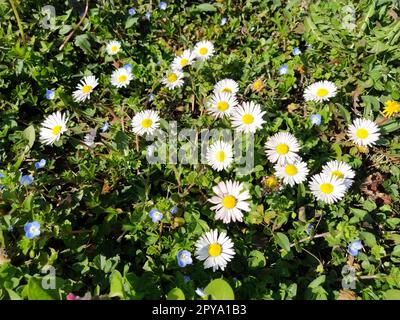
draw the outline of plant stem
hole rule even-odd
[[[13,1],[14,0],[9,0],[10,3],[16,19],[20,33],[22,38],[22,41],[25,45],[25,37],[24,32],[20,18],[16,7]]]

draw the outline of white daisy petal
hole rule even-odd
[[[209,41],[199,41],[195,46],[194,50],[193,50],[196,57],[197,58],[201,60],[206,60],[210,58],[214,53],[214,48],[213,44]]]
[[[360,119],[354,119],[353,124],[349,126],[348,133],[350,140],[357,145],[361,146],[365,146],[365,147],[374,145],[379,139],[380,135],[379,131],[379,127],[373,122],[371,120],[358,118]]]
[[[304,99],[307,101],[314,101],[319,102],[326,101],[335,96],[337,91],[336,85],[333,83],[329,81],[321,81],[314,83],[307,87],[304,92]]]
[[[217,118],[221,118],[224,116],[230,116],[236,106],[237,106],[238,102],[235,96],[225,92],[220,92],[222,93],[217,93],[212,96],[208,102],[206,106],[208,111],[213,117]]]
[[[225,232],[221,232],[218,236],[218,230],[211,230],[201,237],[196,243],[196,250],[195,254],[197,259],[204,262],[204,269],[212,268],[214,272],[221,268],[222,272],[226,267],[228,262],[232,259],[236,252],[232,248],[233,244]]]
[[[68,119],[65,115],[58,111],[49,116],[44,120],[40,129],[39,140],[46,145],[50,145],[59,140],[62,134],[67,131],[67,125]]]
[[[265,144],[265,151],[268,158],[270,162],[275,163],[282,165],[288,163],[293,163],[301,160],[297,153],[300,149],[300,145],[298,141],[292,134],[285,132],[280,132],[268,138],[267,142]]]
[[[148,135],[152,135],[157,128],[159,127],[159,123],[160,117],[159,117],[157,112],[152,110],[145,110],[140,112],[134,116],[131,123],[133,128],[132,129],[133,132],[138,135],[142,136],[146,134]]]
[[[322,174],[330,175],[331,176],[335,176],[339,179],[343,179],[345,181],[343,181],[347,189],[352,185],[354,181],[353,178],[355,177],[355,173],[350,166],[346,163],[342,161],[338,161],[334,160],[336,161],[331,161],[324,165],[322,169]]]
[[[184,75],[182,71],[176,70],[169,70],[166,75],[162,80],[162,83],[170,90],[177,88],[175,87],[180,87],[182,86],[184,82],[183,79]]]
[[[193,64],[194,60],[196,57],[194,52],[188,49],[182,53],[182,55],[178,56],[175,57],[171,65],[172,70],[180,70],[189,65]]]
[[[276,172],[275,174],[278,178],[282,179],[284,184],[288,184],[291,186],[301,183],[306,180],[307,174],[308,176],[309,170],[305,162],[300,161],[298,162],[282,164],[276,164],[275,167]]]
[[[231,123],[233,128],[238,132],[251,133],[255,133],[257,129],[261,129],[265,122],[262,117],[266,112],[261,111],[261,106],[252,102],[245,102],[233,109],[231,116]]]
[[[215,85],[213,90],[214,94],[225,93],[233,95],[237,95],[236,94],[239,90],[239,85],[234,80],[230,79],[223,79],[218,82]]]
[[[85,99],[90,99],[90,95],[98,84],[98,82],[95,76],[86,76],[81,80],[80,84],[78,84],[77,88],[78,89],[73,92],[73,97],[74,101],[79,102],[87,100]]]
[[[116,55],[120,50],[121,46],[120,42],[116,41],[111,41],[107,44],[106,49],[107,53],[110,55]]]
[[[346,187],[343,179],[337,179],[337,176],[322,174],[323,173],[315,175],[311,178],[310,185],[310,189],[311,191],[317,199],[329,204],[331,204],[340,200],[343,198],[346,190]]]
[[[130,82],[133,78],[131,71],[126,68],[122,68],[119,68],[112,73],[111,78],[111,84],[114,86],[118,88],[120,88],[128,86]]]

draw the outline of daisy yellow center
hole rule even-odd
[[[217,243],[214,243],[209,245],[208,250],[209,255],[213,257],[219,256],[221,253],[222,249],[221,245]]]
[[[111,51],[114,52],[116,52],[118,50],[118,46],[114,45],[111,47]]]
[[[258,80],[254,82],[253,85],[253,89],[255,90],[259,90],[262,86],[263,84],[261,80]]]
[[[188,59],[182,58],[184,59],[181,59],[180,63],[182,67],[186,66],[188,63]]]
[[[52,131],[53,135],[58,135],[60,132],[62,128],[62,126],[58,125],[57,125],[53,127]]]
[[[230,88],[226,87],[223,89],[222,88],[222,92],[228,93],[232,93],[232,90]]]
[[[359,128],[356,132],[356,136],[360,139],[366,139],[368,136],[369,135],[367,130],[362,128],[360,130]]]
[[[320,190],[325,194],[331,194],[333,192],[334,188],[332,184],[328,183],[324,183],[320,185]]]
[[[176,74],[175,73],[171,73],[170,75],[169,73],[167,80],[168,78],[168,81],[172,83],[173,82],[175,82],[178,78]]]
[[[289,147],[285,144],[281,143],[283,144],[279,144],[276,148],[276,152],[281,155],[284,155],[288,153],[289,149]]]
[[[243,123],[247,125],[249,125],[253,123],[254,121],[254,117],[250,114],[245,114],[242,118]]]
[[[277,181],[276,177],[272,176],[270,177],[268,177],[265,183],[267,187],[272,188],[276,187],[278,183],[278,179]]]
[[[331,175],[336,177],[340,179],[343,179],[344,177],[343,173],[337,170],[333,171],[332,171]]]
[[[220,101],[219,103],[218,101],[217,108],[220,111],[226,111],[228,109],[229,105],[228,103],[224,101]]]
[[[147,118],[145,119],[143,119],[141,123],[141,124],[143,128],[147,128],[151,127],[151,126],[153,122],[151,119]]]
[[[84,85],[86,86],[83,86],[82,90],[84,93],[88,93],[91,92],[92,88],[92,87],[88,85]]]
[[[121,83],[126,81],[127,80],[127,76],[125,75],[120,75],[118,79],[118,83],[119,81]]]
[[[317,94],[318,97],[324,97],[328,94],[328,90],[324,88],[319,88],[321,89],[318,89],[316,94]]]
[[[216,160],[219,162],[223,162],[225,159],[225,152],[223,151],[218,151],[215,155]]]
[[[228,195],[224,197],[222,201],[223,206],[228,209],[233,209],[236,205],[237,200],[236,199],[235,197],[231,195]]]
[[[206,47],[202,47],[201,49],[200,47],[199,53],[202,55],[206,55],[208,53],[208,49]]]
[[[298,171],[295,165],[291,164],[290,164],[286,166],[285,169],[286,174],[290,176],[294,176]]]

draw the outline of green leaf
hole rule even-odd
[[[110,276],[110,291],[109,296],[110,298],[114,297],[118,297],[122,299],[125,298],[125,293],[123,283],[123,278],[120,272],[116,270],[114,270]]]
[[[57,291],[52,289],[43,289],[41,279],[31,277],[28,282],[27,289],[28,300],[54,300],[59,298],[58,295]]]
[[[373,234],[369,232],[360,232],[360,236],[363,241],[364,241],[366,245],[372,248],[373,247],[378,243],[376,243],[376,239],[374,235],[375,234]]]
[[[234,300],[234,293],[231,287],[225,280],[221,279],[218,279],[211,281],[204,290],[206,294],[211,295],[212,299],[217,300]]]
[[[200,4],[196,6],[193,10],[193,11],[204,12],[213,12],[217,11],[217,9],[214,5],[207,3],[203,3],[205,4]]]
[[[127,29],[131,27],[132,26],[137,23],[138,19],[138,17],[131,17],[133,16],[129,17],[128,18],[125,24],[125,29]]]
[[[88,35],[84,34],[83,34],[75,37],[75,45],[79,47],[87,54],[91,54],[92,52],[90,43],[88,39],[89,39]]]
[[[27,140],[29,148],[33,148],[32,147],[35,141],[35,130],[32,124],[31,126],[27,127],[23,132],[23,137],[26,141]]]
[[[346,123],[350,123],[351,121],[351,116],[349,112],[345,107],[341,105],[337,105],[337,106],[339,109],[339,110],[346,122]]]
[[[326,278],[326,276],[324,275],[322,275],[318,277],[311,282],[308,286],[308,288],[316,288],[320,286],[321,286],[321,284],[325,282]]]
[[[283,249],[288,252],[290,251],[290,243],[288,237],[284,234],[279,232],[275,234],[275,240],[278,245]]]
[[[265,267],[266,263],[266,261],[265,257],[263,253],[257,250],[254,250],[250,252],[248,262],[250,267],[253,268],[260,268]]]
[[[384,299],[387,300],[400,300],[400,290],[395,289],[391,289],[384,292]]]
[[[185,300],[185,296],[183,292],[180,288],[176,287],[169,291],[169,293],[167,295],[167,300]]]
[[[9,296],[10,300],[22,300],[22,298],[14,291],[10,289],[5,288],[7,289],[6,290]]]

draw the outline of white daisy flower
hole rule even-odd
[[[211,97],[206,106],[209,113],[216,118],[221,118],[226,115],[227,116],[231,115],[233,109],[237,106],[238,102],[235,96],[224,92],[220,92],[222,93],[217,93]]]
[[[335,84],[329,81],[320,81],[315,83],[314,83],[307,87],[304,92],[304,99],[307,101],[313,101],[320,102],[328,100],[336,95],[337,88]]]
[[[306,180],[306,176],[308,175],[309,171],[306,162],[300,161],[298,162],[283,164],[276,164],[274,168],[275,168],[276,172],[275,174],[277,177],[282,179],[284,184],[288,184],[293,187],[295,184],[299,184]]]
[[[338,161],[334,160],[336,161],[331,161],[324,165],[322,169],[322,174],[325,174],[329,176],[335,176],[339,179],[343,179],[346,187],[346,189],[350,187],[351,186],[353,182],[353,178],[355,177],[355,173],[350,166],[346,163],[342,161]]]
[[[257,129],[261,129],[265,122],[262,117],[267,112],[261,111],[261,106],[253,102],[243,102],[242,104],[234,108],[231,115],[231,121],[232,127],[234,127],[237,132],[255,133]]]
[[[233,160],[233,153],[231,144],[223,141],[217,141],[207,148],[207,153],[206,158],[208,163],[214,170],[221,171],[228,168],[232,164]]]
[[[192,64],[195,58],[195,56],[194,52],[188,49],[186,51],[185,49],[181,56],[176,56],[173,61],[171,66],[173,70],[180,70],[187,66]]]
[[[277,163],[282,165],[288,163],[293,163],[299,161],[300,157],[296,154],[300,150],[300,146],[298,141],[292,134],[285,132],[279,132],[268,138],[267,142],[265,144],[265,151],[269,161],[273,163]]]
[[[236,81],[235,81],[231,79],[224,79],[219,81],[215,84],[215,85],[213,90],[214,94],[221,93],[228,93],[234,95],[239,91],[239,86]]]
[[[106,49],[106,50],[109,55],[113,55],[117,54],[120,50],[121,46],[120,42],[116,41],[111,41],[107,44]]]
[[[196,57],[201,60],[206,60],[210,58],[214,53],[214,47],[212,42],[208,41],[200,41],[195,45],[194,50],[193,50]]]
[[[56,141],[58,141],[63,133],[67,131],[67,127],[68,117],[64,114],[58,111],[57,111],[46,118],[43,122],[40,129],[40,141],[47,145],[52,145]]]
[[[157,112],[152,110],[145,110],[140,112],[134,116],[131,123],[133,128],[132,131],[136,134],[142,136],[145,134],[152,135],[154,132],[159,126],[159,120],[160,120],[159,116]]]
[[[95,87],[99,84],[95,76],[85,76],[80,82],[77,87],[77,90],[74,91],[73,94],[74,101],[79,102],[83,101],[87,99],[90,99],[90,95]]]
[[[127,68],[122,67],[117,69],[118,70],[114,70],[111,76],[111,84],[116,87],[120,88],[128,86],[130,82],[133,78],[131,71]]]
[[[311,191],[317,199],[329,204],[331,204],[340,200],[343,198],[346,190],[346,187],[343,179],[339,179],[335,176],[323,174],[314,175],[311,179],[310,184],[310,189]]]
[[[184,74],[179,70],[169,70],[166,75],[162,80],[162,83],[170,90],[171,90],[177,87],[181,87],[182,86],[184,82],[183,80]]]
[[[208,200],[208,201],[216,205],[210,208],[216,212],[215,219],[217,220],[221,220],[225,223],[228,223],[237,221],[242,222],[243,220],[243,215],[242,211],[248,212],[251,210],[249,203],[245,200],[249,200],[251,197],[248,191],[244,189],[244,187],[242,183],[230,180],[223,182],[225,181],[220,182],[215,186],[213,187],[213,191],[217,195]]]
[[[220,269],[223,271],[227,265],[228,262],[232,259],[235,254],[233,247],[233,243],[223,230],[219,235],[217,230],[211,230],[203,235],[196,243],[196,258],[204,262],[204,268],[206,269],[212,267],[214,272]]]
[[[359,118],[360,119],[355,119],[348,129],[348,134],[351,141],[360,146],[370,146],[375,144],[379,139],[380,135],[379,131],[379,127],[373,122],[371,120]]]

